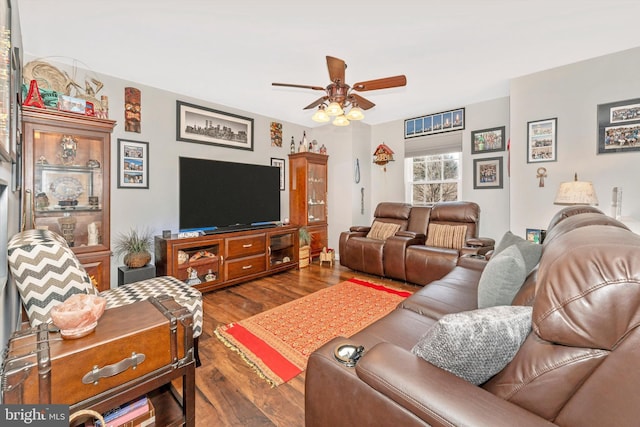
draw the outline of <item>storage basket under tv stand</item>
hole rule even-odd
[[[192,285],[202,292],[210,291],[298,267],[298,251],[299,247],[298,226],[290,225],[211,234],[195,237],[180,238],[175,234],[168,238],[155,236],[155,252],[156,272],[158,276],[169,275],[189,283],[189,268],[196,270],[199,283]],[[188,259],[180,261],[180,251],[185,253]],[[215,277],[206,277],[210,270]]]

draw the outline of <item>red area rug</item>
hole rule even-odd
[[[337,336],[349,337],[392,311],[402,300],[411,295],[411,292],[402,291],[371,283],[354,278],[282,305],[241,321],[218,327],[215,331],[216,336],[229,347],[240,354],[243,359],[256,370],[259,375],[275,386],[287,382],[305,369],[308,357],[316,349]]]

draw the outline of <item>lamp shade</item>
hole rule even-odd
[[[332,123],[333,125],[338,126],[348,126],[350,123],[348,119],[343,115],[340,115],[336,117]]]
[[[313,121],[321,123],[328,122],[330,119],[329,115],[325,112],[324,106],[322,106],[313,114],[312,119]]]
[[[352,120],[360,120],[364,119],[364,114],[362,110],[358,107],[357,106],[353,106],[346,115],[347,119]]]
[[[331,102],[326,109],[326,113],[330,116],[338,116],[343,114],[343,110],[339,103],[335,102]]]
[[[585,181],[578,181],[576,173],[574,181],[561,183],[556,195],[554,202],[554,204],[563,205],[598,205],[598,200],[592,183]]]

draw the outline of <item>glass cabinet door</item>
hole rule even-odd
[[[104,161],[103,156],[104,138],[72,133],[42,130],[34,130],[32,135],[33,141],[33,173],[32,218],[33,228],[46,228],[59,233],[66,239],[70,247],[98,246],[103,244],[104,235],[103,224],[104,217],[103,208]]]
[[[270,234],[269,257],[269,266],[272,267],[297,261],[296,260],[295,253],[296,248],[295,244],[298,237],[297,231],[289,231],[287,232]]]
[[[326,211],[326,190],[327,186],[326,179],[326,165],[313,163],[309,163],[308,178],[308,196],[309,198],[307,202],[308,210],[308,223],[311,224],[318,222],[327,222]]]

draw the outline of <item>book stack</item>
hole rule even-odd
[[[138,398],[112,409],[103,414],[103,416],[106,426],[102,426],[99,420],[92,424],[86,423],[84,427],[145,427],[155,423],[155,410],[151,402],[146,395]]]

